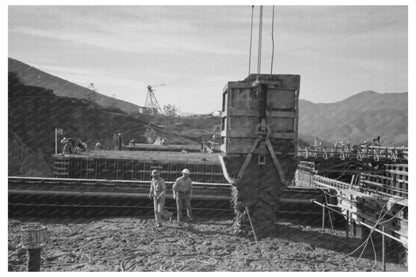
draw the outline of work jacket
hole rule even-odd
[[[155,197],[164,197],[166,193],[166,188],[165,181],[163,178],[159,177],[157,178],[152,178],[151,182],[150,193],[151,194]]]
[[[192,180],[188,177],[186,180],[183,176],[178,178],[177,179],[174,185],[173,186],[173,191],[176,192],[192,192]]]

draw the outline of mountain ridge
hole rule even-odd
[[[41,70],[15,59],[8,57],[8,71],[18,73],[18,76],[23,84],[51,89],[55,95],[60,96],[71,97],[81,99],[87,99],[92,101],[101,106],[112,106],[118,108],[127,113],[138,113],[142,107],[126,101],[107,96],[95,91],[71,82],[69,81]]]
[[[299,99],[299,133],[306,137],[317,137],[322,140],[331,142],[342,141],[357,144],[381,135],[382,143],[386,145],[399,146],[408,144],[407,138],[408,110],[408,92],[394,93],[390,92],[382,93],[371,90],[366,90],[333,103],[315,103],[310,100]],[[55,95],[91,100],[98,105],[114,107],[126,113],[139,115],[138,112],[141,107],[123,100],[115,99],[98,93],[42,71],[17,60],[9,58],[9,71],[17,72],[20,79],[27,85],[40,86],[52,90]]]

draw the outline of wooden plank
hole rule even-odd
[[[128,145],[123,147],[123,150],[137,151],[142,150],[148,150],[167,151],[179,151],[183,150],[196,152],[200,152],[200,146],[198,145],[164,145],[144,144],[139,144],[137,143],[133,145]]]
[[[282,88],[275,89],[271,87],[268,87],[268,94],[267,105],[270,109],[275,110],[290,110],[294,112],[295,112],[296,100],[295,90],[291,90],[281,89]]]
[[[252,84],[252,86],[255,86],[259,83],[255,81],[257,80],[257,79],[261,81],[261,83],[266,84],[274,88],[293,90],[299,89],[300,79],[300,75],[288,74],[272,74],[274,75],[266,74],[250,74],[244,81]]]
[[[294,126],[294,132],[296,136],[296,140],[298,137],[298,131],[299,113],[299,89],[301,88],[298,88],[295,92],[296,99],[295,100],[295,110],[296,112]],[[300,75],[299,77],[299,83],[300,81]],[[297,151],[297,147],[296,150]],[[296,153],[297,156],[297,152]]]
[[[61,184],[66,182],[67,183],[91,184],[98,183],[104,185],[127,184],[141,185],[142,184],[150,185],[150,180],[146,181],[136,180],[120,180],[98,179],[89,179],[59,178],[29,177],[9,176],[8,178],[9,184],[31,181],[48,182]],[[195,185],[210,186],[208,185],[230,187],[230,184],[226,183],[202,182],[191,182]],[[164,181],[167,185],[175,183],[173,181]]]
[[[251,89],[252,87],[253,86],[249,83],[248,83],[241,81],[229,81],[226,86],[227,88],[228,93],[230,93],[230,90],[235,89]]]
[[[386,169],[386,172],[398,175],[407,176],[408,176],[408,172],[404,171],[400,171],[394,170]]]
[[[375,182],[367,180],[361,180],[360,182],[364,184],[366,184],[372,186],[378,187],[384,189],[407,194],[408,192],[408,190],[398,188],[392,185],[388,184],[382,184]]]
[[[274,163],[279,175],[280,179],[282,183],[282,184],[287,185],[286,178],[285,178],[283,170],[276,156],[275,152],[271,143],[270,140],[266,139],[266,144],[268,148],[269,152],[270,153]]]
[[[74,154],[68,155],[68,159],[75,162],[79,162],[88,160],[93,161],[106,162],[118,162],[123,161],[130,162],[152,162],[169,163],[200,164],[215,164],[220,165],[216,153],[192,153],[194,152],[187,153],[163,151],[127,151],[105,150],[100,151],[91,151],[80,155]]]
[[[232,130],[228,132],[227,137],[232,139],[233,138],[245,139],[254,141],[254,140],[258,137],[254,135],[254,131],[252,135],[246,135],[242,133],[237,130]],[[270,136],[271,139],[296,139],[296,133],[289,133],[277,132],[273,132]]]
[[[259,113],[257,109],[247,109],[235,108],[231,108],[231,109],[227,111],[228,116],[233,117],[239,116],[250,117],[254,117],[258,118],[259,117]],[[270,119],[268,120],[273,120],[276,118],[292,118],[296,117],[296,111],[278,111],[276,110],[272,111],[266,110],[266,116]]]
[[[37,195],[64,195],[68,196],[89,197],[95,196],[98,197],[123,197],[128,198],[126,197],[141,198],[148,198],[148,192],[142,193],[131,193],[109,192],[86,192],[64,191],[48,191],[26,190],[25,191],[19,190],[9,190],[9,194]],[[218,196],[210,195],[205,195],[193,193],[193,199],[208,200],[223,200],[227,201],[231,200],[231,195]],[[173,198],[170,192],[165,198],[172,199]]]

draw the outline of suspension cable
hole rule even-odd
[[[249,62],[248,75],[250,75],[251,67],[251,61],[252,45],[252,39],[253,23],[254,7],[254,5],[252,5],[251,8],[251,21],[250,34],[250,38],[249,55]]]
[[[261,72],[261,57],[262,39],[262,28],[263,10],[263,6],[260,6],[259,24],[259,34],[258,51],[258,59],[257,74],[259,75]]]
[[[275,11],[275,7],[273,4],[272,21],[272,30],[271,35],[272,43],[272,47],[271,64],[271,71],[270,75],[272,75],[269,77],[272,77],[273,71],[274,52],[275,48],[274,37],[274,23]]]

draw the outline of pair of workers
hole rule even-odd
[[[177,218],[178,222],[182,222],[183,218],[182,213],[182,209],[185,208],[187,209],[187,216],[190,221],[193,221],[192,214],[191,202],[192,194],[192,181],[189,177],[191,172],[186,168],[182,170],[182,176],[177,179],[174,184],[172,189],[173,191],[173,197],[176,201],[177,213]],[[160,173],[156,170],[153,170],[151,174],[152,178],[150,189],[149,198],[153,198],[154,204],[154,208],[156,224],[156,227],[162,227],[161,221],[162,217],[169,218],[169,221],[172,222],[172,213],[166,210],[165,210],[164,206],[166,197],[166,187],[165,180],[160,177]]]

